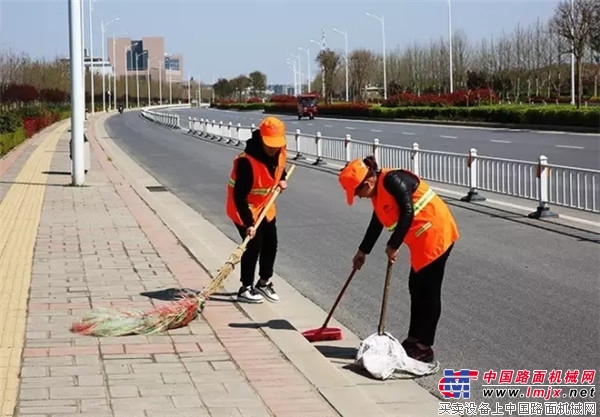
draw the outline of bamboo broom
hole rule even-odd
[[[209,297],[217,291],[221,289],[226,279],[233,271],[235,267],[241,260],[241,258],[251,238],[248,235],[230,256],[223,266],[219,270],[216,275],[202,291],[201,296],[204,300],[208,300]],[[272,193],[270,198],[256,221],[255,226],[257,228],[265,217],[269,209],[273,204],[278,196],[281,192],[281,188],[277,186]],[[291,165],[287,172],[286,180],[288,180],[292,174],[295,168],[295,165]]]

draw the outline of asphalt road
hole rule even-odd
[[[462,235],[449,260],[443,291],[443,310],[435,345],[436,355],[443,368],[490,370],[511,369],[580,370],[598,368],[600,298],[598,281],[600,237],[587,232],[525,219],[511,213],[476,207],[446,198],[457,220]],[[313,302],[328,311],[350,270],[352,258],[367,226],[371,212],[369,203],[363,201],[348,208],[334,175],[300,166],[278,203],[280,246],[276,268],[277,273]],[[234,240],[240,239],[224,212],[225,188],[233,158],[238,150],[201,140],[145,122],[134,111],[108,119],[108,132],[124,150],[168,188]],[[356,276],[335,316],[361,338],[376,331],[386,264],[384,250],[387,234],[385,231],[362,271]],[[409,311],[407,250],[403,248],[395,268],[388,313],[388,330],[401,340],[407,331]],[[417,380],[435,394],[440,375]]]
[[[419,143],[420,149],[441,151],[467,153],[471,148],[476,148],[480,155],[530,161],[537,161],[540,155],[547,156],[551,164],[561,165],[592,169],[600,169],[600,134],[553,133],[538,131],[524,131],[508,129],[486,129],[482,128],[426,125],[407,123],[349,120],[318,118],[311,120],[303,119],[299,121],[292,115],[279,116],[286,121],[288,131],[299,129],[304,133],[315,134],[319,130],[323,136],[344,138],[347,133],[355,140],[370,141],[377,137],[381,143],[409,147],[415,142]],[[175,111],[186,118],[181,124],[187,127],[187,117],[207,118],[211,120],[236,123],[248,126],[255,122],[256,126],[266,116],[260,112],[243,112],[196,108]]]

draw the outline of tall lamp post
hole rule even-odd
[[[308,89],[307,93],[311,93],[311,85],[310,60],[310,53],[309,49],[301,48],[303,47],[298,47],[298,49],[306,53],[307,55],[307,89]]]
[[[129,71],[129,67],[127,64],[127,53],[129,50],[130,56],[134,56],[130,53],[132,52],[132,48],[140,42],[138,41],[124,48],[125,68],[125,99],[126,103],[125,104],[125,108],[129,108],[129,94],[128,85]]]
[[[386,53],[385,30],[385,23],[384,16],[377,16],[367,12],[367,15],[376,19],[380,22],[382,30],[383,48],[383,72],[384,94],[384,99],[387,99],[387,84],[386,61]]]
[[[69,30],[70,52],[71,98],[71,142],[72,164],[72,184],[78,186],[84,185],[85,177],[84,154],[84,91],[83,76],[82,23],[81,13],[82,3],[80,0],[69,0]]]
[[[349,68],[348,45],[348,35],[347,31],[342,31],[335,28],[333,28],[334,31],[344,36],[345,40],[345,80],[346,98],[346,102],[350,101],[349,100]]]
[[[325,98],[325,92],[326,94],[325,85],[325,69],[322,65],[321,67],[322,75],[322,96],[324,100]],[[325,50],[324,49],[324,47],[323,43],[318,42],[312,39],[310,39],[310,42],[315,44],[319,45],[321,51]]]
[[[136,58],[135,62],[136,66],[136,76],[137,102],[137,106],[139,109],[140,105],[140,98],[139,79],[139,75],[138,60],[139,56],[141,56],[145,54],[149,51],[145,51],[141,53],[136,53]]]
[[[449,41],[449,60],[450,82],[450,93],[453,93],[453,55],[452,32],[452,25],[451,4],[451,0],[448,0],[448,19]]]
[[[571,54],[571,104],[574,105],[576,104],[575,93],[575,56],[573,52]],[[574,2],[575,1],[571,0],[570,4],[571,6],[571,15],[575,14],[574,13]],[[574,20],[576,19],[572,18],[572,22],[576,21]],[[573,30],[573,28],[570,29]]]
[[[89,14],[89,25],[90,59],[90,79],[91,109],[91,113],[94,114],[95,112],[95,101],[94,94],[95,96],[94,85],[94,67],[93,44],[93,23],[92,19],[93,5],[93,0],[89,0],[89,6],[88,10]]]
[[[106,76],[104,68],[104,64],[106,60],[105,55],[105,33],[106,27],[115,22],[121,19],[117,17],[105,24],[103,19],[101,22],[102,54],[102,79],[103,111],[106,112],[106,87],[105,82]],[[114,45],[114,37],[113,39],[113,47]],[[113,51],[113,57],[114,55],[114,49]]]

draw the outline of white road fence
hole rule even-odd
[[[464,153],[453,153],[420,149],[417,142],[410,147],[380,144],[378,139],[368,142],[353,139],[349,133],[343,138],[323,136],[319,131],[315,136],[305,134],[298,130],[287,133],[288,151],[296,160],[310,160],[314,165],[337,164],[341,165],[353,159],[374,155],[381,167],[406,168],[429,181],[467,188],[463,201],[483,201],[482,191],[537,201],[537,209],[529,215],[532,219],[557,216],[550,209],[551,205],[566,207],[600,214],[600,170],[552,165],[544,155],[540,155],[537,161],[524,161],[478,155],[477,150],[473,148]],[[187,130],[191,134],[196,135],[237,146],[241,146],[251,135],[254,125],[246,126],[207,119],[188,118],[187,129],[179,126],[179,115],[159,113],[143,116],[165,126]]]

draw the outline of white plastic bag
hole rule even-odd
[[[419,376],[423,376],[436,373],[439,369],[439,363],[425,363],[409,357],[399,341],[386,331],[383,336],[375,332],[360,343],[356,358],[356,364],[366,369],[374,378],[384,380],[390,377],[395,372],[400,371],[405,372]]]

